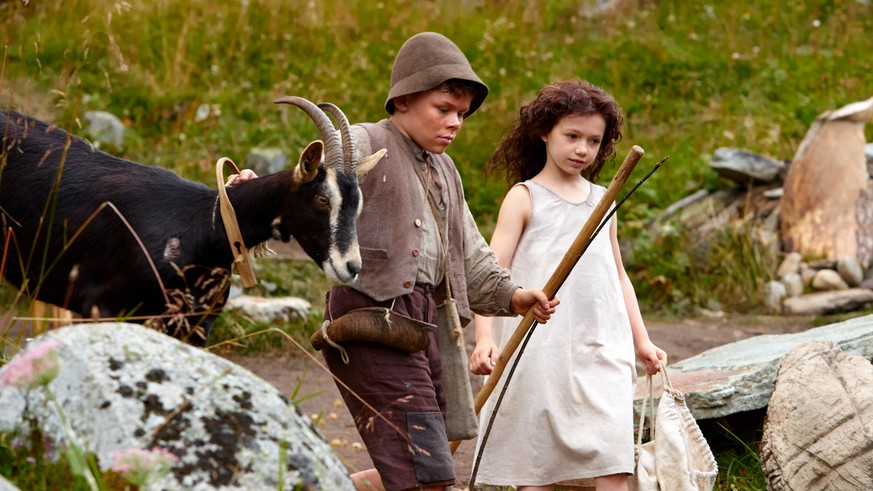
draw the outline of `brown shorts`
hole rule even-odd
[[[431,332],[429,350],[412,353],[377,343],[355,342],[342,342],[349,355],[349,365],[344,364],[338,351],[329,347],[321,351],[332,373],[351,389],[336,383],[387,491],[398,491],[428,486],[451,485],[457,480],[445,430],[445,396],[442,385],[442,370],[435,331]],[[396,299],[393,309],[399,313],[431,323],[436,323],[436,305],[429,287],[416,286],[413,292]],[[369,306],[390,306],[391,302],[377,302],[349,287],[333,287],[328,300],[329,316],[336,318],[351,310]]]

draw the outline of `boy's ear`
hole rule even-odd
[[[408,95],[402,95],[393,99],[394,106],[395,108],[395,112],[406,112],[408,109]]]

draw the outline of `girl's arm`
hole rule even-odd
[[[612,246],[620,281],[622,291],[631,326],[636,355],[638,359],[644,363],[647,373],[654,374],[660,370],[659,360],[667,362],[667,353],[653,344],[650,339],[640,311],[634,288],[624,268],[617,237],[617,220],[613,219],[609,227]]]
[[[531,206],[529,189],[521,184],[510,189],[501,205],[497,222],[490,245],[501,266],[508,268],[511,263],[516,248],[529,219]],[[499,356],[499,351],[494,341],[492,332],[493,318],[475,315],[475,331],[476,345],[470,357],[470,369],[473,374],[484,375],[490,374]]]

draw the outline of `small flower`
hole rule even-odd
[[[166,474],[179,460],[177,456],[165,449],[156,447],[149,450],[134,447],[117,452],[110,469],[120,474],[128,483],[142,487]]]
[[[0,389],[10,386],[21,388],[33,388],[46,385],[52,381],[59,373],[59,358],[58,349],[59,343],[55,340],[50,340],[28,348],[3,367],[2,374],[0,374]]]

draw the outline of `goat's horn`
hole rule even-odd
[[[356,145],[354,137],[351,131],[350,123],[344,113],[335,105],[331,103],[321,103],[317,106],[328,113],[332,114],[337,120],[341,134],[344,158],[347,170],[354,172],[356,165]]]
[[[332,167],[337,167],[343,159],[342,150],[339,139],[336,133],[336,129],[328,116],[317,106],[311,102],[303,98],[295,96],[285,96],[274,101],[275,104],[290,104],[296,106],[304,111],[311,118],[318,128],[324,142],[325,152],[325,165]]]

